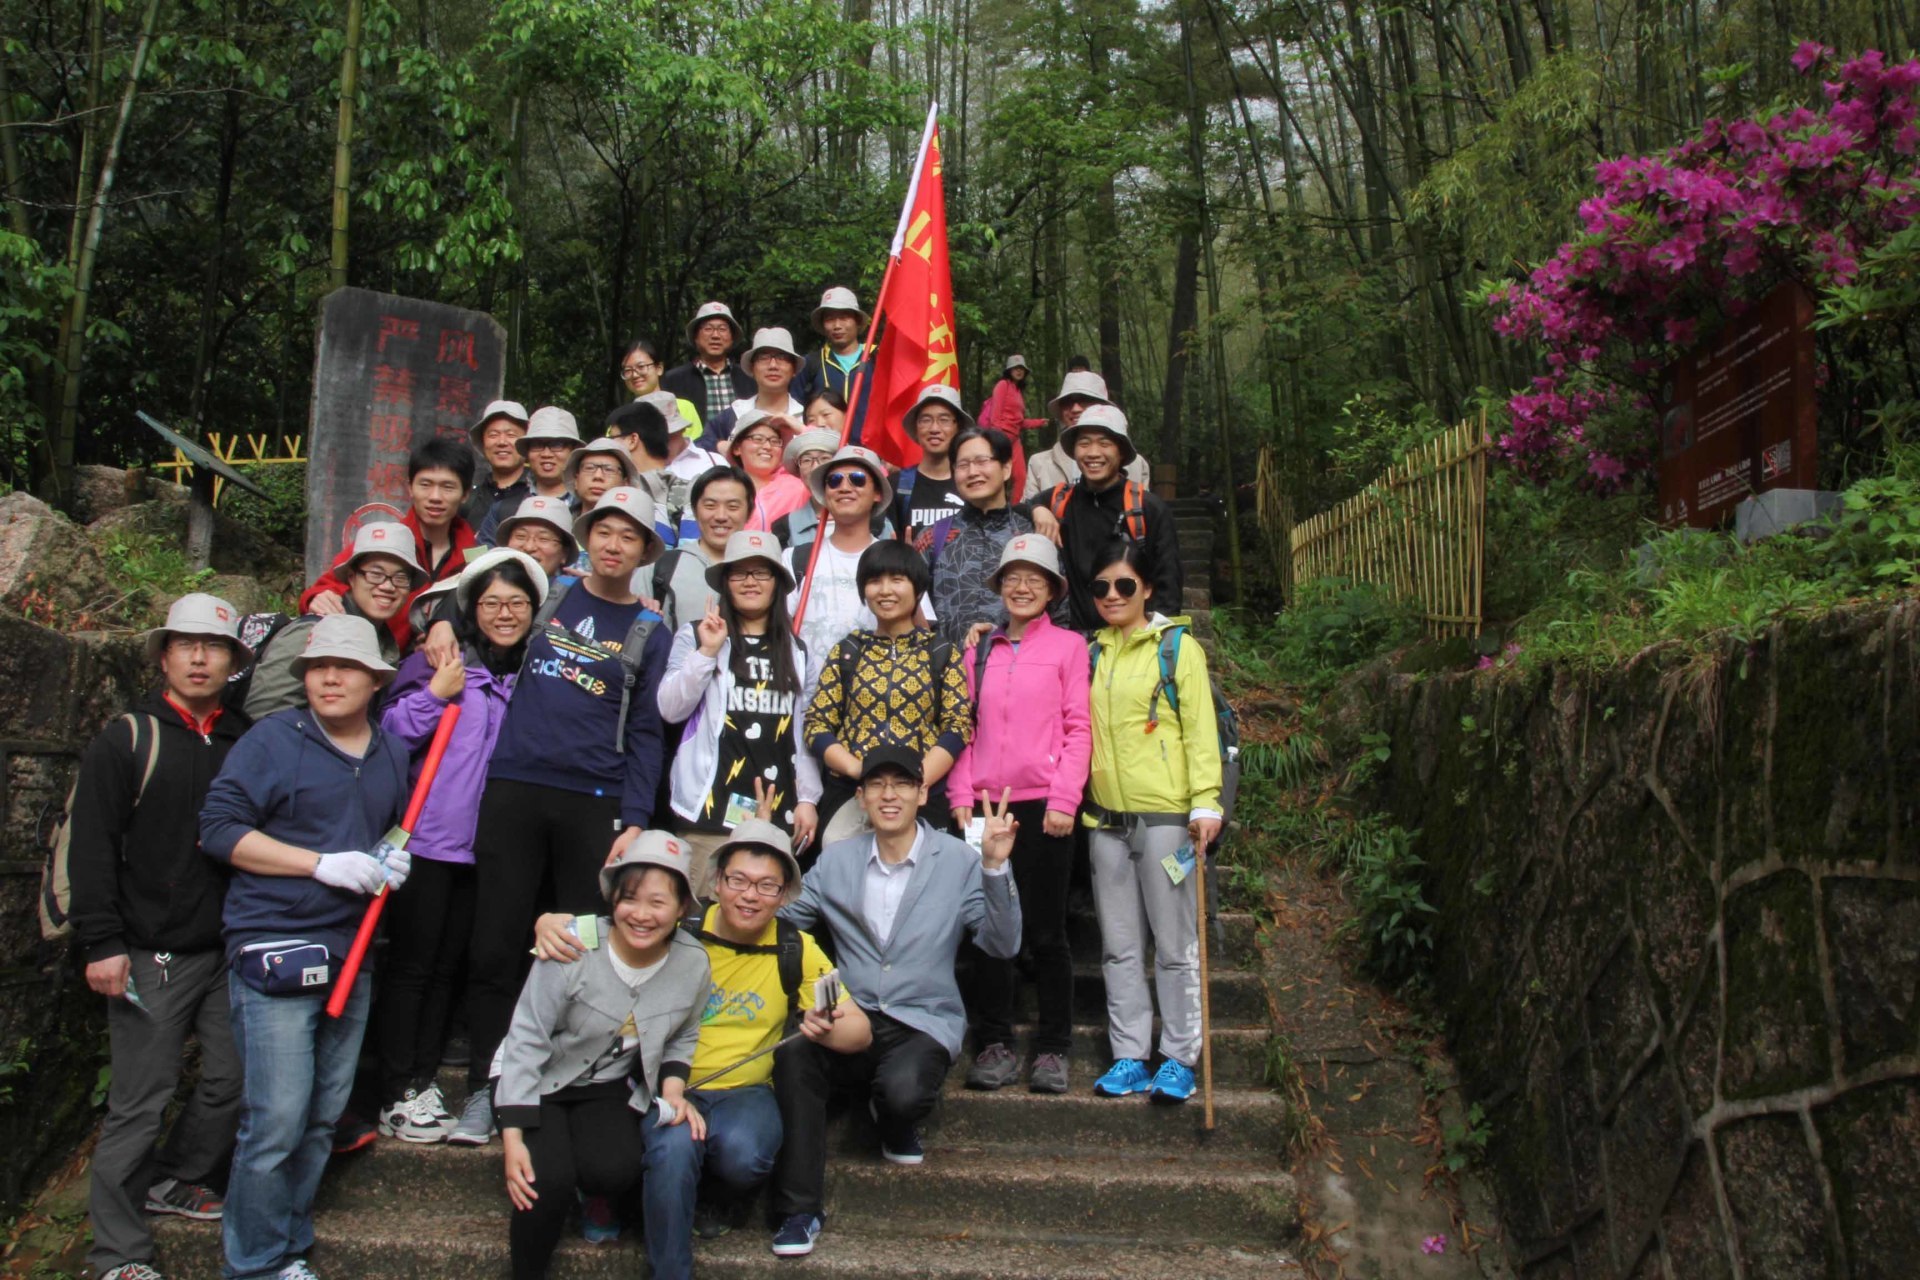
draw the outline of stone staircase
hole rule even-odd
[[[1094,1097],[1090,1085],[1108,1061],[1097,925],[1083,912],[1072,919],[1076,970],[1072,1093],[1038,1097],[1018,1088],[988,1095],[964,1089],[965,1062],[956,1064],[940,1106],[926,1128],[927,1162],[915,1169],[883,1163],[864,1110],[835,1117],[828,1173],[827,1227],[813,1256],[798,1261],[774,1258],[758,1219],[718,1241],[695,1243],[695,1266],[701,1278],[918,1274],[947,1280],[1150,1278],[1244,1280],[1301,1275],[1289,1251],[1299,1230],[1298,1195],[1286,1167],[1287,1106],[1261,1085],[1270,1022],[1250,915],[1224,915],[1211,984],[1217,1129],[1203,1133],[1200,1097],[1179,1108]],[[460,1280],[507,1275],[508,1214],[498,1143],[477,1150],[383,1141],[330,1167],[318,1199],[314,1266],[326,1280]],[[571,1233],[554,1260],[554,1280],[641,1276],[647,1272],[637,1228],[631,1226],[617,1245],[595,1247]],[[156,1222],[163,1268],[177,1280],[219,1276],[218,1229],[168,1218]],[[457,1112],[464,1072],[447,1071],[441,1082]],[[1031,987],[1022,1016],[1032,1017]]]
[[[1187,613],[1193,620],[1195,633],[1210,644],[1214,638],[1212,615],[1214,548],[1219,529],[1219,516],[1209,499],[1182,496],[1171,501],[1182,560],[1184,597],[1177,610],[1157,601],[1155,607],[1166,614]]]

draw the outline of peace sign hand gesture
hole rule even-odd
[[[998,809],[995,808],[987,792],[983,790],[980,794],[984,826],[981,848],[983,868],[996,871],[1010,859],[1019,824],[1010,814],[1010,787],[1004,788]]]
[[[716,656],[727,637],[727,628],[714,600],[709,600],[706,612],[696,625],[696,638],[699,651],[704,655],[710,657]]]

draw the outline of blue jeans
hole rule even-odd
[[[698,1189],[703,1173],[737,1193],[753,1189],[771,1173],[782,1141],[781,1117],[770,1085],[757,1085],[721,1090],[700,1090],[688,1095],[708,1124],[706,1140],[694,1142],[686,1124],[660,1128],[649,1119],[644,1126],[645,1158],[643,1192],[646,1243],[654,1280],[684,1280],[692,1274],[692,1225]]]
[[[360,973],[342,1017],[333,1020],[324,1012],[328,994],[281,996],[262,995],[229,971],[228,988],[233,1037],[244,1080],[237,1142],[222,1223],[226,1278],[234,1280],[277,1276],[283,1267],[308,1253],[313,1243],[312,1204],[330,1152],[333,1128],[349,1097],[369,1011],[371,974]]]

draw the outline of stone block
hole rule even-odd
[[[1804,1280],[1829,1274],[1828,1246],[1819,1177],[1798,1114],[1770,1114],[1730,1123],[1716,1133],[1724,1186],[1732,1211],[1740,1257],[1749,1280]]]
[[[1912,1052],[1916,1046],[1916,996],[1920,994],[1920,885],[1904,881],[1861,878],[1829,878],[1823,882],[1828,948],[1839,1006],[1839,1024],[1848,1072],[1854,1072],[1889,1055]]]
[[[1772,817],[1776,846],[1784,858],[1830,857],[1851,859],[1883,856],[1888,793],[1881,710],[1886,661],[1876,652],[1869,653],[1856,635],[1836,634],[1837,624],[1825,621],[1808,628],[1787,630],[1768,653],[1762,680],[1777,681],[1777,714],[1772,763]]]
[[[1652,1007],[1639,973],[1631,939],[1622,939],[1590,988],[1585,1003],[1589,1044],[1591,1049],[1598,1098],[1603,1107],[1610,1105],[1653,1038],[1655,1027]]]
[[[82,629],[122,621],[119,611],[125,592],[108,564],[87,536],[86,531],[26,492],[16,492],[0,497],[0,601],[14,612],[52,627]]]
[[[1639,841],[1629,840],[1629,848],[1637,844],[1645,850],[1639,864],[1640,876],[1628,882],[1633,912],[1650,979],[1649,990],[1665,1026],[1671,1028],[1707,953],[1707,942],[1716,921],[1717,899],[1708,865],[1682,841],[1662,815],[1648,822]]]
[[[1665,1055],[1657,1055],[1627,1088],[1605,1133],[1610,1220],[1614,1242],[1623,1257],[1635,1255],[1652,1237],[1669,1192],[1685,1156],[1690,1136],[1690,1120]]]
[[[1616,1269],[1608,1223],[1604,1215],[1596,1215],[1575,1231],[1572,1240],[1572,1254],[1576,1275],[1583,1278],[1615,1275]]]
[[[1858,1088],[1815,1114],[1826,1164],[1831,1176],[1854,1280],[1907,1280],[1920,1270],[1920,1211],[1916,1211],[1914,1189],[1920,1186],[1920,1082],[1909,1079]]]
[[[1727,1098],[1750,1098],[1810,1086],[1830,1079],[1827,1014],[1818,971],[1812,887],[1805,874],[1789,869],[1743,887],[1727,898],[1724,913],[1728,973],[1720,1091]]]
[[[36,860],[41,856],[39,838],[47,832],[52,820],[62,809],[77,766],[77,758],[69,755],[19,753],[9,753],[5,761],[5,829],[0,834],[0,857],[10,860]]]
[[[1675,1063],[1690,1114],[1696,1118],[1707,1112],[1715,1101],[1719,1067],[1720,1017],[1719,969],[1716,957],[1710,955],[1703,960],[1692,999],[1685,1009],[1675,1035]]]
[[[1762,492],[1739,502],[1734,509],[1734,533],[1741,542],[1750,543],[1789,530],[1795,526],[1824,518],[1839,509],[1843,497],[1838,491],[1780,488]]]
[[[1689,1147],[1682,1170],[1661,1215],[1660,1234],[1673,1275],[1688,1280],[1732,1280],[1732,1264],[1713,1189],[1709,1159],[1704,1146],[1696,1141]]]
[[[91,464],[80,464],[73,467],[70,505],[72,516],[78,523],[85,524],[139,500],[139,482],[135,474],[115,467]]]
[[[1575,1052],[1560,1069],[1557,1093],[1560,1104],[1563,1141],[1567,1151],[1575,1212],[1582,1213],[1605,1204],[1605,1190],[1601,1156],[1602,1135],[1598,1109],[1594,1100],[1590,1061],[1585,1049]]]

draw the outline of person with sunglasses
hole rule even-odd
[[[420,650],[401,663],[381,712],[381,727],[412,754],[411,780],[417,780],[424,755],[449,704],[461,709],[439,768],[438,780],[410,835],[408,850],[414,856],[412,886],[390,906],[384,980],[374,1015],[383,1101],[377,1120],[381,1134],[411,1143],[442,1142],[455,1125],[436,1080],[452,1012],[453,993],[466,963],[475,902],[475,843],[479,796],[522,663],[534,614],[546,597],[549,579],[539,565],[523,552],[503,548],[486,552],[466,567],[453,591],[460,650],[438,663]]]
[[[1204,649],[1198,642],[1163,645],[1167,628],[1188,625],[1188,619],[1148,611],[1158,593],[1145,569],[1146,553],[1136,542],[1113,538],[1099,555],[1089,588],[1105,626],[1093,637],[1091,690],[1092,752],[1090,783],[1081,816],[1089,837],[1096,914],[1100,923],[1113,1065],[1093,1086],[1099,1096],[1117,1097],[1144,1092],[1156,1103],[1181,1103],[1192,1095],[1201,1046],[1198,934],[1201,910],[1190,869],[1220,834],[1222,771]],[[1144,965],[1150,944],[1161,1025],[1161,1067],[1148,1073],[1155,1000],[1149,992]]]
[[[810,653],[825,656],[841,638],[858,628],[872,628],[876,623],[862,596],[857,574],[861,557],[877,540],[872,521],[892,503],[885,465],[876,453],[856,445],[844,446],[808,476],[807,483],[826,520],[827,534],[816,561],[813,556],[814,536],[793,541],[785,561],[796,584],[813,566],[812,584],[799,632]],[[798,591],[788,599],[789,612],[798,607]]]
[[[634,339],[621,360],[620,371],[622,383],[636,401],[661,390],[665,367],[655,344],[646,339]],[[675,396],[678,415],[687,423],[685,432],[687,441],[698,440],[704,432],[703,417],[691,400]]]
[[[731,535],[723,558],[706,571],[714,595],[702,616],[679,627],[657,695],[659,713],[668,723],[686,722],[671,768],[671,803],[682,835],[695,852],[694,896],[708,899],[712,855],[736,827],[757,813],[790,834],[795,849],[805,849],[815,837],[820,786],[817,766],[806,746],[803,693],[807,685],[807,650],[794,638],[781,598],[793,582],[771,533],[742,530]]]

